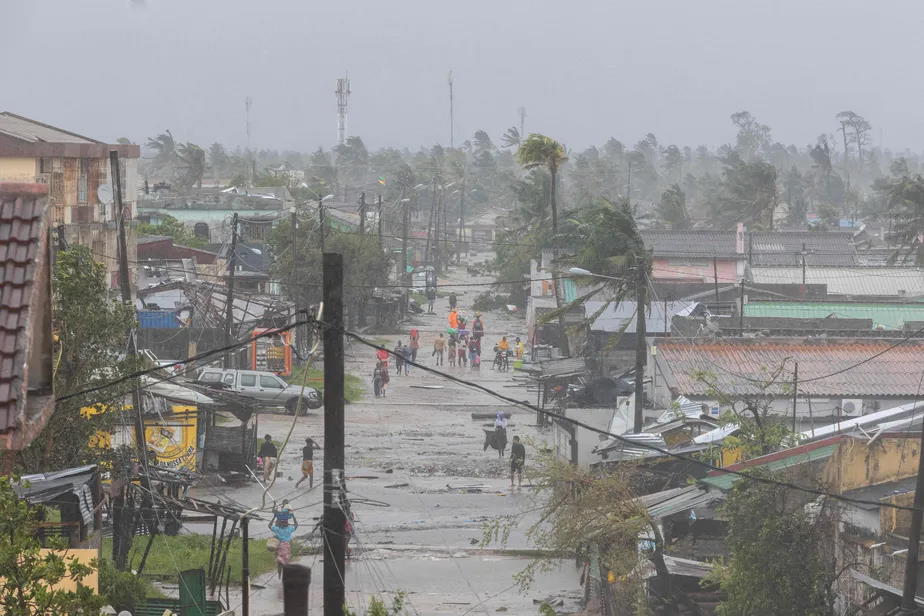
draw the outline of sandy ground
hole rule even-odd
[[[526,565],[531,556],[518,550],[532,548],[524,533],[537,505],[530,487],[509,488],[509,458],[482,451],[483,426],[492,422],[472,420],[471,412],[511,411],[509,434],[539,439],[533,413],[501,403],[489,395],[412,368],[410,376],[392,376],[386,398],[374,398],[371,383],[375,351],[354,341],[347,349],[347,372],[363,377],[369,391],[361,402],[346,407],[346,472],[356,531],[345,576],[349,604],[354,608],[366,605],[371,594],[387,597],[397,589],[408,593],[406,611],[415,614],[537,614],[536,601],[553,595],[566,598],[562,610],[576,607],[579,594],[579,573],[572,562],[557,562],[524,593],[515,586],[512,576]],[[271,492],[273,499],[289,498],[301,525],[296,535],[316,544],[317,537],[307,537],[321,515],[320,479],[323,468],[323,452],[316,452],[316,488],[294,487],[300,477],[301,447],[306,435],[323,443],[323,418],[319,411],[297,420],[290,442],[281,455],[280,474]],[[420,363],[434,365],[429,351],[438,332],[445,332],[448,299],[438,298],[434,315],[417,315],[405,324],[405,332],[414,326],[421,331]],[[492,372],[489,359],[480,369],[442,367],[445,371],[479,382],[493,390],[526,399],[526,388],[512,380],[511,372]],[[274,572],[253,580],[252,614],[282,614],[282,588]],[[262,490],[255,483],[235,490],[213,484],[197,487],[194,495],[254,506],[261,504]],[[498,312],[483,315],[486,328],[484,346],[489,349],[501,335],[524,335],[525,318]],[[514,529],[506,546],[495,545],[486,550],[478,546],[485,522],[513,514],[521,523]],[[318,556],[307,556],[297,561],[312,567],[311,610],[320,614],[322,565]],[[282,441],[293,421],[287,416],[261,415],[260,431]],[[487,287],[458,288],[460,310],[471,318],[470,302]],[[488,281],[465,279],[462,269],[440,280],[440,284]],[[265,523],[252,525],[252,536],[269,536]],[[399,336],[373,336],[393,346]],[[211,527],[189,525],[192,532],[211,532]],[[231,592],[232,607],[239,602],[239,593]]]

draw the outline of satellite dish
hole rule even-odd
[[[97,192],[97,196],[100,203],[108,205],[113,203],[113,190],[111,184],[102,184],[98,186]]]

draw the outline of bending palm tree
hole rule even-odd
[[[553,233],[557,233],[558,229],[557,196],[557,177],[561,164],[567,161],[564,147],[554,139],[540,134],[530,134],[528,138],[520,144],[516,154],[517,160],[524,168],[529,169],[543,166],[547,168],[551,178],[549,194],[549,201],[552,218]]]
[[[593,290],[566,306],[565,310],[604,291],[605,297],[600,308],[584,320],[589,324],[594,322],[611,304],[634,300],[636,304],[636,342],[634,432],[640,432],[643,421],[643,403],[644,399],[643,382],[647,357],[645,312],[649,306],[648,285],[651,262],[651,255],[644,245],[628,203],[616,204],[602,198],[601,204],[581,211],[578,217],[569,222],[569,229],[563,234],[577,250],[574,256],[563,258],[563,261],[594,273],[594,279],[605,279],[605,284]]]

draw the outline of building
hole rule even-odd
[[[918,303],[828,302],[762,301],[752,301],[745,304],[744,317],[760,317],[782,319],[823,319],[827,321],[849,319],[862,319],[871,321],[871,329],[903,331],[906,324],[924,322],[924,304]]]
[[[47,186],[34,183],[0,183],[0,301],[0,451],[5,453],[25,448],[42,429],[54,410],[52,368],[51,281],[48,214]]]
[[[746,232],[742,224],[734,231],[686,231],[640,230],[645,246],[654,253],[652,279],[701,282],[735,283],[745,277],[747,266],[802,266],[803,262],[810,266],[854,266],[859,263],[851,232],[818,233],[814,232]]]
[[[132,218],[136,208],[137,168],[140,152],[139,145],[109,144],[7,112],[0,114],[0,181],[35,182],[47,185],[51,219],[48,224],[63,226],[66,241],[90,247],[98,261],[105,264],[109,272],[111,286],[118,287],[117,231],[115,223],[116,213],[112,204],[99,201],[101,193],[106,201],[106,191],[112,188],[109,154],[113,150],[119,152],[122,193],[126,216]],[[134,242],[130,236],[128,243],[130,260],[134,260]]]
[[[924,296],[924,269],[912,267],[849,267],[809,266],[805,267],[781,266],[755,266],[750,269],[750,280],[759,284],[827,284],[827,299],[848,300],[855,299],[867,301],[877,298],[892,300],[919,298]]]
[[[920,364],[924,357],[924,342],[911,340],[899,345],[889,339],[772,338],[670,339],[664,338],[652,345],[649,366],[652,382],[651,391],[655,404],[663,408],[679,395],[707,405],[711,415],[719,415],[723,409],[712,391],[769,404],[772,412],[784,416],[793,414],[792,386],[797,386],[796,415],[800,430],[831,424],[843,419],[911,402],[920,396]],[[795,373],[798,363],[798,381]]]

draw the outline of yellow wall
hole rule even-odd
[[[33,182],[37,171],[37,163],[35,158],[5,157],[0,157],[0,181],[24,181]]]
[[[825,479],[834,491],[838,493],[910,477],[916,474],[919,455],[919,438],[915,436],[911,438],[880,438],[871,443],[864,439],[844,439],[825,467]]]
[[[99,558],[99,550],[95,549],[69,549],[65,551],[57,551],[65,560],[65,562],[69,562],[75,558],[81,564],[90,566],[93,559]],[[82,579],[81,585],[91,588],[98,593],[98,571],[94,568],[93,572]],[[66,577],[57,584],[52,587],[56,589],[68,591],[76,591],[77,585],[75,581]],[[53,550],[41,549],[40,553],[46,553]]]

